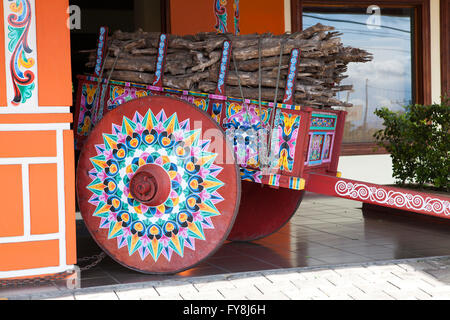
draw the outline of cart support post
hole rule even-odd
[[[339,113],[338,117],[338,121],[335,132],[335,139],[333,153],[331,159],[332,159],[328,170],[330,174],[335,175],[337,174],[338,165],[339,163],[339,159],[341,152],[341,147],[344,133],[344,129],[347,113],[348,112],[340,110]]]

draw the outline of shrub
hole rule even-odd
[[[425,105],[411,105],[404,108],[405,112],[394,112],[384,107],[375,111],[377,116],[383,119],[385,128],[376,132],[374,136],[377,140],[378,145],[383,146],[391,155],[393,166],[393,176],[398,184],[416,184],[421,188],[430,185],[440,190],[446,191],[450,190],[450,109],[450,99],[444,98],[441,104]]]

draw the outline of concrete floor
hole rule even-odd
[[[128,284],[143,282],[183,279],[194,277],[230,274],[239,272],[277,270],[288,268],[337,266],[349,264],[400,259],[410,259],[450,255],[450,223],[427,219],[413,215],[399,216],[391,214],[384,214],[368,210],[362,211],[362,203],[354,201],[306,193],[298,211],[287,225],[271,236],[251,243],[239,243],[227,242],[211,257],[194,268],[176,275],[164,276],[147,275],[125,268],[107,256],[96,266],[81,273],[81,288],[92,288],[102,286]],[[82,221],[77,222],[77,249],[79,259],[101,253],[100,249],[91,238]],[[46,283],[36,286],[23,286],[15,288],[0,288],[0,297],[19,295],[23,293],[66,290],[60,283]],[[78,265],[82,268],[89,263],[80,261]]]

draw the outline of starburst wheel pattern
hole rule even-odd
[[[91,134],[87,148],[91,151],[89,156],[84,151],[79,162],[86,176],[78,186],[79,192],[84,195],[83,218],[99,244],[117,260],[123,264],[145,272],[168,272],[187,268],[192,262],[197,263],[208,251],[214,251],[211,245],[226,238],[237,210],[223,210],[228,190],[228,178],[224,171],[233,171],[234,165],[216,163],[222,158],[221,150],[211,150],[211,139],[203,139],[204,126],[202,117],[207,117],[209,126],[214,125],[208,116],[185,102],[165,97],[143,98],[151,107],[142,108],[142,101],[130,102],[133,108],[125,105],[120,108],[132,117],[117,112],[111,116],[107,115]],[[198,129],[191,129],[192,120],[202,120],[202,126]],[[180,119],[181,113],[186,113],[186,109],[191,112],[191,117]],[[223,220],[228,221],[228,228],[223,228]],[[235,182],[234,194],[239,190]],[[154,103],[162,100],[165,105]]]

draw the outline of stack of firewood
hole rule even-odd
[[[301,32],[280,35],[264,34],[257,34],[234,36],[230,34],[205,33],[189,36],[168,35],[168,48],[164,72],[163,85],[167,87],[215,94],[224,39],[232,40],[234,63],[231,59],[225,90],[228,96],[241,98],[240,82],[244,98],[259,100],[260,95],[262,100],[273,102],[277,91],[277,101],[281,102],[283,98],[290,54],[293,48],[300,48],[301,56],[295,92],[295,104],[317,107],[348,106],[352,105],[335,98],[338,91],[352,90],[352,85],[340,85],[341,81],[346,77],[347,65],[352,62],[366,62],[372,60],[372,55],[363,50],[344,46],[341,41],[339,32],[335,32],[333,27],[317,24]],[[132,33],[117,31],[108,39],[108,51],[102,77],[117,80],[149,84],[153,82],[160,34],[145,32],[140,30]],[[93,49],[86,67],[92,68],[95,66],[96,55]],[[280,49],[283,48],[280,68]]]

